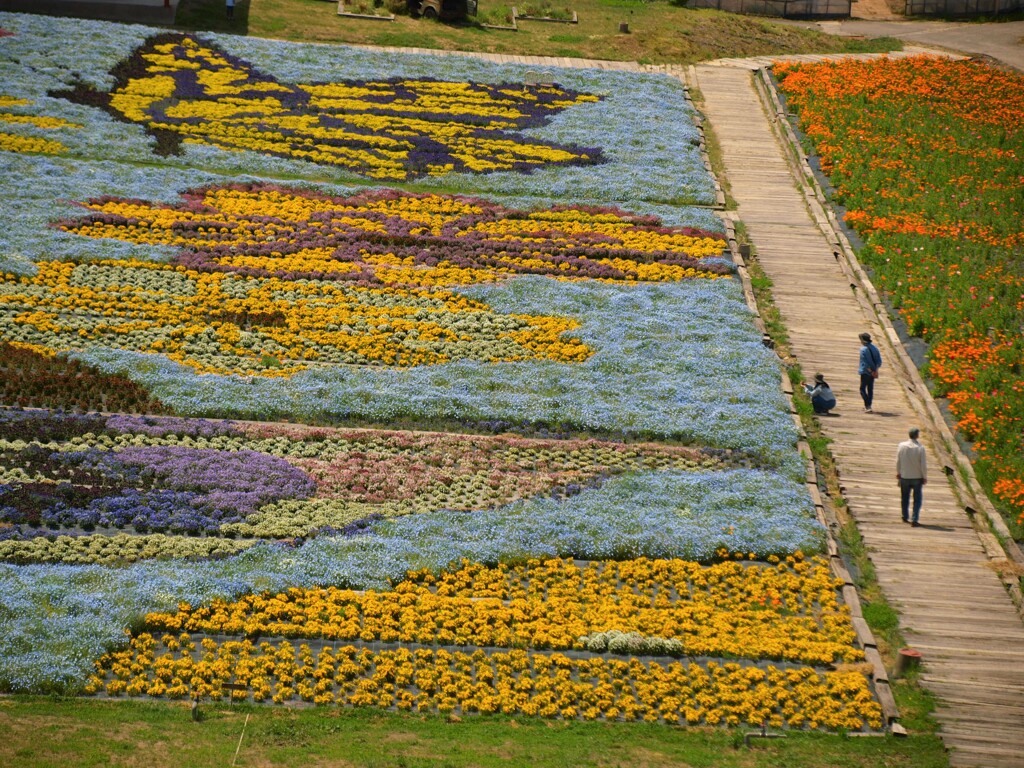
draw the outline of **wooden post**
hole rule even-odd
[[[901,677],[911,670],[918,668],[922,657],[921,652],[912,648],[906,647],[899,650],[897,658],[897,665],[893,675],[896,677]]]

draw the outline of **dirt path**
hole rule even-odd
[[[895,20],[901,17],[894,14],[889,7],[887,0],[852,0],[851,7],[851,16],[853,19],[876,20],[884,20],[888,21]]]

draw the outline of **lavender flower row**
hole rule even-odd
[[[106,420],[106,429],[113,433],[129,433],[159,437],[171,434],[182,436],[204,437],[229,436],[240,434],[231,421],[213,421],[205,419],[191,419],[175,417],[155,417],[120,415],[113,415]]]
[[[89,449],[84,451],[50,452],[33,446],[25,450],[34,454],[49,454],[42,469],[57,471],[69,467],[80,473],[77,479],[92,481],[88,486],[68,483],[22,483],[0,486],[0,521],[80,528],[133,526],[137,531],[167,531],[192,534],[217,533],[221,524],[241,522],[270,502],[285,499],[305,499],[317,490],[314,481],[302,470],[277,457],[247,449],[232,452],[171,446],[140,447],[132,446],[118,452]]]
[[[60,503],[42,512],[41,522],[52,527],[80,528],[89,531],[96,527],[107,528],[122,528],[130,526],[140,533],[151,531],[165,531],[190,534],[217,534],[222,523],[240,522],[245,517],[222,502],[226,499],[220,498],[220,505],[198,493],[165,490],[143,491],[129,489],[122,494],[98,499],[85,508],[70,508]],[[253,501],[252,494],[223,494],[238,507]]]

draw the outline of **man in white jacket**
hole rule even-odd
[[[908,522],[915,527],[919,526],[919,514],[922,506],[923,486],[927,481],[926,474],[926,453],[924,447],[918,442],[919,432],[918,428],[911,428],[908,434],[910,439],[902,442],[898,445],[896,464],[896,476],[901,490],[901,510],[903,522]],[[908,517],[908,510],[911,493],[913,493],[913,506],[912,517]]]

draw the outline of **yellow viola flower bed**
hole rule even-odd
[[[67,146],[57,140],[28,135],[0,131],[0,150],[20,153],[57,155],[67,151]],[[13,128],[20,126],[29,126],[42,129],[70,128],[79,129],[81,125],[59,118],[44,115],[22,114],[7,112],[0,112],[0,126],[9,126]],[[0,94],[0,108],[31,106],[31,100]]]
[[[195,639],[187,633],[167,634],[158,639],[147,632],[132,639],[128,648],[102,657],[84,692],[112,696],[185,698],[194,696],[283,704],[293,702],[445,713],[498,713],[565,719],[645,721],[684,725],[745,724],[856,731],[881,728],[881,712],[862,673],[854,670],[820,672],[810,667],[743,666],[737,663],[687,663],[529,653],[522,650],[488,653],[480,649],[467,653],[442,649],[402,648],[375,650],[348,645],[338,646],[227,640]]]
[[[686,560],[641,560],[580,563],[566,560],[530,560],[521,565],[489,567],[464,561],[461,568],[434,576],[427,572],[414,572],[388,592],[319,588],[293,588],[279,594],[252,594],[233,601],[218,600],[197,609],[183,603],[177,613],[149,613],[144,623],[151,631],[316,638],[333,640],[569,650],[657,651],[663,654],[782,660],[815,664],[862,661],[864,653],[853,647],[854,635],[848,609],[837,601],[838,583],[823,557],[806,558],[796,555],[774,564],[724,562],[709,566]]]
[[[731,273],[722,258],[726,240],[719,234],[689,227],[666,227],[654,216],[638,216],[613,208],[569,207],[522,211],[478,199],[382,190],[342,198],[268,184],[211,186],[184,192],[180,204],[166,204],[104,197],[81,204],[94,213],[86,218],[60,222],[60,229],[91,238],[112,238],[137,244],[168,245],[181,250],[175,262],[193,269],[285,278],[330,279],[362,285],[443,286],[492,282],[517,274],[545,275],[562,279],[594,279],[620,282],[658,282],[720,277]]]
[[[32,154],[41,154],[56,155],[67,151],[67,146],[58,141],[36,137],[0,132],[0,151],[5,151]]]
[[[119,119],[142,125],[157,138],[157,151],[163,154],[179,153],[183,143],[210,145],[231,151],[249,151],[336,167],[374,179],[400,181],[455,172],[527,171],[547,165],[589,165],[604,161],[600,149],[559,145],[530,138],[520,130],[544,125],[553,115],[575,106],[600,101],[597,96],[552,86],[498,85],[410,78],[306,84],[281,82],[197,36],[171,33],[153,36],[112,72],[116,83],[107,94],[82,85],[60,94],[74,101],[101,106]]]
[[[455,294],[396,287],[359,288],[328,281],[298,281],[196,271],[180,266],[132,260],[86,263],[42,262],[35,276],[6,275],[0,283],[0,337],[41,352],[85,349],[99,344],[122,349],[163,354],[200,372],[275,375],[288,374],[314,364],[349,364],[411,366],[466,359],[488,362],[540,359],[574,362],[585,360],[592,352],[584,343],[566,334],[577,326],[573,320],[554,317],[498,314],[482,303]]]

